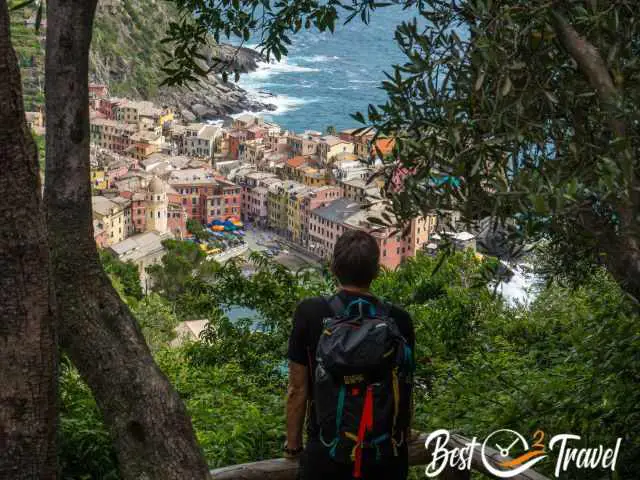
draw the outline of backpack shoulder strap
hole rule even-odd
[[[334,317],[339,317],[344,315],[345,306],[344,303],[338,295],[334,295],[328,299],[328,303]]]
[[[377,304],[378,302],[378,307],[377,315],[380,317],[389,317],[391,316],[391,312],[393,305],[389,302],[383,299],[379,298]]]

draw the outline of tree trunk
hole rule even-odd
[[[37,150],[25,121],[20,74],[16,55],[10,41],[8,8],[6,0],[0,0],[0,190],[0,324],[0,438],[0,478],[16,480],[25,479],[56,479],[55,431],[56,427],[56,344],[52,297],[49,288],[49,261],[39,175]]]
[[[637,172],[632,169],[630,173],[628,192],[630,197],[625,202],[617,202],[616,208],[620,221],[620,227],[617,232],[606,235],[596,235],[602,253],[604,265],[624,290],[636,300],[640,302],[640,234],[637,223],[637,213],[640,209],[640,178]],[[551,22],[560,44],[576,62],[581,72],[598,95],[599,100],[609,110],[611,131],[619,138],[625,138],[626,127],[619,104],[621,94],[614,84],[606,64],[599,50],[585,38],[581,36],[569,22],[556,9],[550,9]],[[612,226],[605,226],[602,218],[593,213],[585,221],[586,228],[593,233],[612,230]],[[630,157],[635,159],[635,152],[631,152]]]
[[[96,0],[52,0],[48,2],[48,23],[45,73],[47,124],[46,148],[47,160],[45,199],[54,278],[57,286],[61,343],[93,392],[113,438],[122,476],[126,479],[203,479],[209,477],[206,463],[196,440],[189,416],[176,391],[154,362],[136,321],[103,272],[93,238],[89,161],[88,57]]]

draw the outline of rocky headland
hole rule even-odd
[[[217,119],[245,111],[256,111],[275,110],[275,106],[254,99],[231,79],[224,83],[220,75],[213,74],[187,86],[160,87],[164,75],[161,69],[167,59],[162,53],[162,42],[169,22],[177,13],[170,2],[133,0],[104,1],[99,2],[95,21],[90,58],[90,81],[108,84],[111,95],[150,100],[158,104],[171,106],[188,121]],[[206,57],[219,58],[231,65],[230,70],[247,73],[255,70],[262,59],[261,55],[254,50],[226,45],[216,45],[209,48]]]

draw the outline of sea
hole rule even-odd
[[[405,57],[394,40],[395,27],[403,21],[413,18],[415,10],[403,10],[397,5],[377,9],[372,15],[368,26],[355,17],[348,25],[337,25],[334,34],[328,31],[320,33],[316,30],[302,31],[291,37],[292,41],[288,55],[280,60],[261,63],[256,71],[242,75],[238,83],[254,98],[278,107],[274,112],[259,112],[267,119],[272,120],[288,130],[299,132],[307,130],[325,131],[328,126],[335,126],[338,130],[362,126],[349,115],[359,111],[365,113],[369,104],[380,104],[386,101],[386,92],[380,88],[385,77],[384,72],[392,73],[392,65],[405,63]],[[243,45],[258,50],[257,45]]]

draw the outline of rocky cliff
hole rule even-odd
[[[90,57],[90,81],[109,84],[111,95],[152,100],[173,106],[188,120],[217,118],[244,111],[270,110],[275,107],[250,99],[245,91],[231,81],[225,83],[215,74],[189,87],[159,87],[163,77],[161,68],[165,62],[160,42],[164,37],[169,20],[177,14],[173,4],[164,0],[99,0],[94,26]],[[34,25],[35,11],[29,7],[12,12],[12,38],[20,59],[25,95],[25,104],[28,110],[34,110],[44,103],[43,91],[44,41],[45,26],[38,35]],[[214,47],[216,56],[232,60],[235,69],[245,73],[254,70],[261,58],[256,51],[241,48],[239,52],[232,46],[219,45]]]
[[[231,81],[225,83],[217,76],[213,75],[189,87],[159,87],[163,77],[161,68],[165,61],[161,51],[161,40],[164,36],[168,23],[176,14],[172,4],[163,0],[100,0],[96,15],[90,60],[91,76],[93,81],[107,83],[112,94],[153,100],[159,103],[174,106],[188,120],[217,118],[243,111],[256,111],[275,108],[269,105],[250,99],[245,91]],[[234,67],[242,72],[254,71],[261,56],[251,49],[241,49],[237,53],[235,47],[222,45],[213,47],[217,56],[233,59]]]

